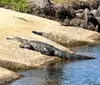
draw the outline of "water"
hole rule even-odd
[[[18,80],[11,84],[12,85],[100,85],[100,46],[92,46],[94,47],[89,47],[75,48],[74,50],[79,53],[81,54],[88,55],[96,57],[96,59],[90,60],[74,61],[65,61],[59,62],[53,65],[47,66],[44,70],[44,68],[27,71],[23,72],[18,72],[21,74],[25,76],[25,77],[19,80]]]

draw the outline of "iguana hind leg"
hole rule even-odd
[[[56,56],[54,54],[54,50],[46,48],[47,47],[42,47],[44,48],[40,48],[41,55],[42,54],[52,56]]]

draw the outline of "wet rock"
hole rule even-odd
[[[21,77],[16,73],[1,67],[0,68],[0,85],[7,85],[14,80],[18,79],[19,78]]]

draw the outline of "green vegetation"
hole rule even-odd
[[[29,10],[28,4],[26,0],[0,0],[0,6],[7,8],[13,9],[13,10],[27,13]]]
[[[10,9],[17,11],[26,13],[31,11],[29,7],[28,2],[27,1],[29,0],[0,0],[0,7],[2,7]],[[51,0],[54,4],[61,3],[62,3],[66,0]]]

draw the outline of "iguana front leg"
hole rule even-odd
[[[28,44],[22,44],[18,47],[22,48],[29,49],[33,50],[32,46]]]

